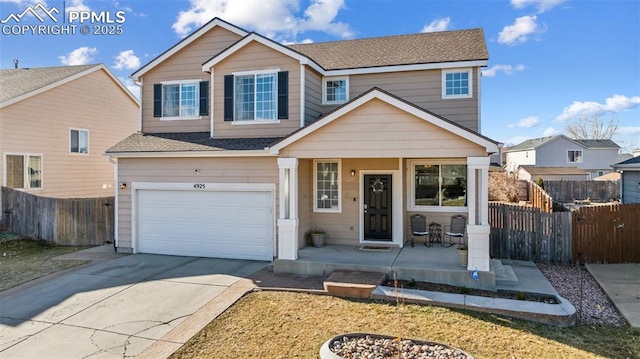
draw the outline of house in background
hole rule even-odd
[[[18,189],[40,196],[63,198],[114,196],[114,164],[103,154],[107,148],[138,129],[139,102],[103,64],[91,65],[36,68],[0,69],[0,154],[2,162],[0,177],[3,186]]]
[[[528,166],[520,166],[517,171],[518,179],[525,181],[531,181],[535,182],[538,178],[542,178],[543,181],[584,181],[589,180],[590,174],[586,171],[576,167],[548,167]]]
[[[402,247],[409,234],[409,215],[423,212],[430,221],[448,224],[453,215],[464,214],[468,219],[469,268],[489,271],[488,175],[490,154],[498,152],[498,143],[480,134],[480,69],[487,65],[488,55],[482,29],[404,35],[310,44],[284,45],[215,18],[135,72],[132,76],[142,87],[142,133],[135,133],[106,151],[117,162],[116,235],[118,251],[279,261],[297,261],[298,251],[306,245],[305,233],[317,227],[328,233],[327,244],[352,246],[379,245]]]
[[[623,204],[636,203],[640,203],[640,155],[613,165],[613,169],[621,173],[621,201]]]
[[[505,149],[506,157],[506,171],[514,173],[518,172],[518,167],[525,166],[546,167],[545,174],[550,179],[557,178],[570,179],[565,176],[582,176],[576,169],[580,169],[588,173],[588,180],[611,172],[611,165],[620,161],[619,153],[620,147],[614,142],[610,140],[576,140],[563,135],[552,136],[527,140],[515,146]]]

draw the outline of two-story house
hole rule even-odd
[[[0,177],[1,185],[41,196],[63,198],[109,197],[114,195],[114,164],[103,154],[110,146],[138,129],[139,101],[103,64],[33,68],[0,69]]]
[[[488,55],[482,29],[393,36],[309,44],[284,45],[215,18],[131,75],[142,86],[141,133],[134,134],[106,151],[116,162],[119,187],[117,195],[117,250],[127,252],[291,261],[298,259],[298,250],[305,246],[305,232],[318,227],[328,232],[327,244],[358,246],[365,244],[402,247],[408,236],[408,217],[414,213],[425,213],[431,222],[448,223],[452,215],[463,214],[468,218],[469,268],[489,271],[488,175],[489,155],[498,151],[498,143],[480,134],[480,68],[487,65]]]
[[[612,171],[611,166],[621,160],[619,153],[621,148],[612,140],[572,139],[564,135],[546,137],[530,139],[505,150],[506,156],[506,171],[514,173],[519,173],[522,179],[530,179],[534,181],[540,176],[545,180],[589,180],[603,175]]]

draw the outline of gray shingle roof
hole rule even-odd
[[[339,41],[317,43],[289,45],[288,47],[312,59],[326,70],[330,70],[416,64],[437,63],[459,61],[488,60],[488,53],[484,37],[483,29],[474,29],[425,33]]]
[[[521,166],[521,168],[525,170],[532,175],[586,175],[589,173],[582,169],[575,167],[548,167],[526,166]]]
[[[609,139],[584,139],[580,140],[573,140],[583,145],[588,148],[615,148],[619,149],[621,147],[618,145],[613,141]]]
[[[235,151],[250,150],[262,150],[281,139],[281,138],[266,137],[258,138],[235,138],[211,139],[209,132],[199,132],[195,133],[173,133],[133,134],[110,148],[106,152],[107,154],[114,153],[149,152],[179,152],[202,151],[222,151],[231,150]]]
[[[614,165],[613,166],[614,168],[620,166],[626,166],[639,167],[640,169],[640,156],[636,156],[621,162]]]
[[[0,69],[0,102],[3,102],[55,83],[64,79],[82,72],[86,70],[101,65],[97,64],[90,65],[67,66],[53,67],[34,68],[4,69]]]

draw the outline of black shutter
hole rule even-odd
[[[278,119],[288,119],[288,71],[278,72]]]
[[[225,75],[224,78],[224,121],[233,121],[233,112],[234,82],[234,75]]]
[[[153,116],[156,117],[162,117],[162,84],[154,84],[153,87]]]
[[[199,91],[200,95],[199,104],[199,115],[202,116],[207,116],[209,113],[209,82],[207,81],[201,81],[200,84]]]

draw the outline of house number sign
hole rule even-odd
[[[205,184],[201,183],[197,183],[193,185],[194,189],[205,189]]]

